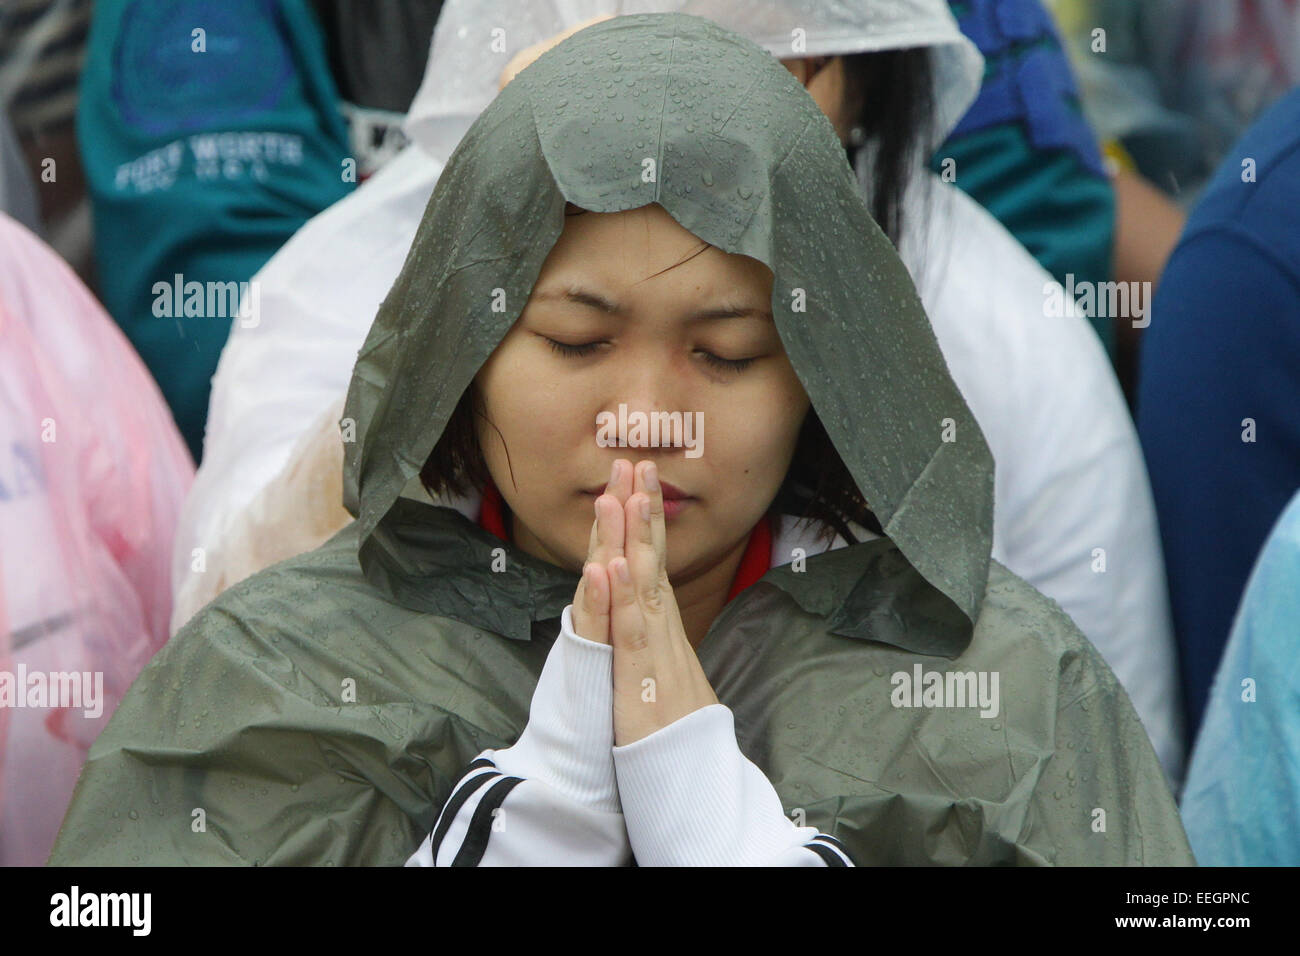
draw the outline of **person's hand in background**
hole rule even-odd
[[[598,22],[612,18],[612,14],[605,14],[582,22],[548,39],[523,49],[511,59],[501,73],[499,80],[499,90],[504,88],[515,76],[533,62],[545,52],[558,44],[568,37]]]

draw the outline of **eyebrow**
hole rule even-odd
[[[577,287],[571,287],[564,291],[546,290],[534,294],[534,299],[546,301],[567,301],[586,306],[610,315],[623,316],[625,312],[622,306],[597,293]],[[724,306],[712,309],[697,311],[686,318],[689,322],[736,318],[758,318],[770,322],[774,321],[770,310],[753,308]]]

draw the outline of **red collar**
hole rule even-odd
[[[763,576],[770,568],[772,537],[771,516],[765,515],[753,529],[727,598],[728,602]],[[493,534],[501,540],[509,543],[504,521],[504,505],[499,491],[493,482],[489,481],[484,491],[478,520],[479,526]]]

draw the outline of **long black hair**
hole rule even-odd
[[[933,89],[933,70],[929,48],[921,47],[844,55],[845,101],[855,119],[854,126],[861,130],[861,140],[845,146],[848,163],[855,168],[859,151],[866,150],[872,159],[872,174],[868,192],[868,206],[878,224],[897,248],[903,231],[902,200],[914,172],[923,167],[939,144],[933,141],[932,125],[936,110]]]

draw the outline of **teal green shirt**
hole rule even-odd
[[[100,0],[95,6],[81,88],[78,131],[94,217],[96,258],[101,298],[156,378],[196,462],[201,454],[211,378],[233,321],[257,322],[257,296],[249,296],[244,318],[235,318],[244,284],[308,219],[354,189],[347,170],[348,139],[319,26],[306,0]]]
[[[1051,20],[1039,0],[949,0],[962,31],[978,46],[987,63],[980,95],[954,131],[932,156],[931,168],[942,177],[948,168],[951,180],[995,216],[1057,280],[1067,285],[1067,276],[1073,274],[1073,285],[1110,281],[1115,221],[1114,193],[1093,132],[1084,117],[1075,80]],[[1115,347],[1112,316],[1102,315],[1089,318],[1113,360]]]

